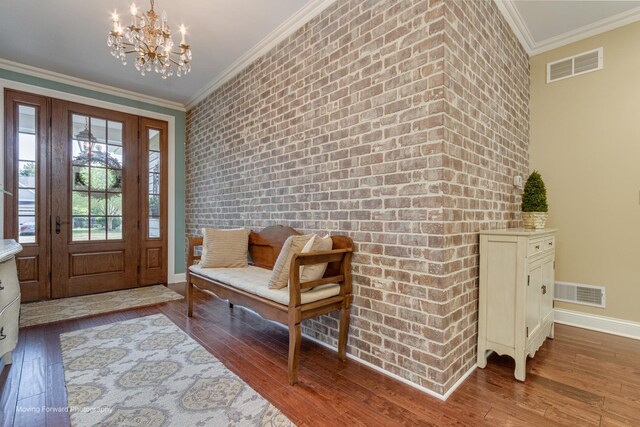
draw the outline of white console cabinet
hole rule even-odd
[[[15,240],[0,240],[0,359],[0,371],[5,365],[12,364],[12,352],[16,346],[18,337],[20,302],[20,290],[16,267],[15,255],[23,249]]]
[[[515,359],[515,378],[521,381],[525,381],[527,356],[532,357],[547,337],[554,338],[553,306],[555,258],[555,238],[556,230],[550,229],[537,230],[515,229],[489,230],[480,232],[480,268],[478,349],[477,364],[481,369],[487,365],[487,352],[492,350],[501,355],[509,355]]]

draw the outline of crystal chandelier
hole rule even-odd
[[[113,56],[120,59],[123,65],[127,65],[127,54],[135,54],[135,67],[143,76],[152,69],[164,79],[173,75],[174,67],[178,77],[190,72],[192,55],[190,47],[186,42],[185,36],[186,30],[183,24],[180,28],[182,38],[179,47],[179,51],[174,51],[174,44],[167,20],[167,16],[164,10],[160,20],[154,10],[154,0],[150,0],[151,9],[142,15],[138,15],[138,10],[135,4],[131,4],[131,25],[123,27],[115,10],[112,16],[113,28],[108,35],[107,42]]]

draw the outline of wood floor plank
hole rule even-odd
[[[42,426],[46,425],[46,410],[42,409],[46,407],[45,402],[46,402],[45,393],[34,395],[24,399],[18,400],[16,412],[14,420],[14,427],[27,427]]]
[[[23,359],[26,340],[26,332],[22,330],[19,333],[18,343],[12,354],[12,364],[5,366],[0,376],[0,426],[9,426],[13,425],[21,381]]]

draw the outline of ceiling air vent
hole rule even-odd
[[[599,48],[594,50],[586,52],[556,61],[547,64],[547,83],[549,83],[602,69],[603,67],[603,48]]]
[[[561,282],[555,282],[554,300],[573,303],[604,308],[605,306],[605,288],[598,286]]]

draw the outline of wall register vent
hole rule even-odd
[[[603,68],[603,48],[599,48],[594,50],[582,53],[556,61],[547,64],[547,83],[549,83],[564,79],[599,70]]]
[[[605,288],[600,286],[587,285],[563,282],[555,282],[555,289],[554,298],[556,301],[560,301],[591,306],[603,308],[605,307]]]

